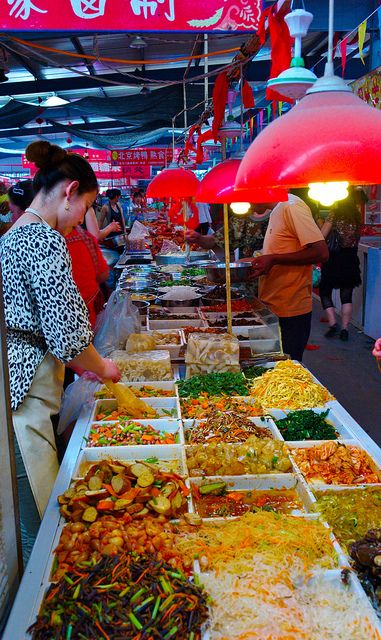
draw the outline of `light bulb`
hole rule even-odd
[[[348,195],[348,190],[349,182],[323,182],[321,183],[310,183],[309,186],[308,196],[313,200],[320,202],[323,206],[330,207],[337,201],[345,199]]]
[[[230,204],[230,207],[233,212],[237,215],[244,215],[249,211],[250,207],[250,203],[244,202],[235,202]]]

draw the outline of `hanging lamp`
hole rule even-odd
[[[219,127],[218,134],[218,139],[221,141],[238,137],[242,134],[241,133],[242,129],[240,124],[236,122],[233,113],[233,106],[237,96],[237,91],[233,88],[229,88],[227,97],[228,113],[227,117],[223,124]]]
[[[333,15],[334,1],[330,0],[329,10],[329,46],[325,74],[308,91],[305,97],[286,114],[275,120],[257,136],[249,148],[239,168],[235,185],[237,189],[271,187],[296,188],[310,186],[316,198],[318,189],[316,183],[378,184],[381,173],[381,112],[369,106],[354,94],[341,78],[334,75],[332,58],[333,42]],[[340,197],[346,192],[339,184]]]
[[[309,88],[317,81],[317,76],[311,71],[305,68],[304,61],[302,54],[302,38],[306,36],[314,15],[304,9],[304,0],[302,0],[302,8],[293,8],[297,0],[293,0],[291,7],[291,12],[287,14],[284,18],[289,30],[291,38],[294,38],[294,54],[291,63],[291,67],[281,72],[277,77],[269,79],[267,86],[273,89],[286,98],[297,100],[301,99]]]
[[[240,158],[233,158],[220,163],[210,170],[205,176],[199,184],[195,197],[197,202],[203,202],[216,204],[231,203],[241,205],[248,202],[248,208],[237,215],[247,213],[250,203],[258,203],[287,201],[288,197],[287,191],[283,189],[276,189],[250,188],[236,191],[234,187],[236,176],[241,162]],[[244,208],[238,207],[239,211]]]
[[[167,198],[184,199],[194,196],[199,185],[199,181],[192,171],[179,167],[175,164],[169,166],[169,168],[165,169],[155,176],[148,185],[146,195],[151,198]]]

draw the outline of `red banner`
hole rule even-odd
[[[67,150],[87,158],[89,162],[106,162],[110,163],[110,151],[104,150],[98,150],[78,148],[71,148]],[[22,167],[24,168],[35,169],[35,165],[27,160],[25,154],[22,154]]]
[[[113,30],[142,31],[173,31],[257,30],[261,12],[261,0],[207,0],[194,0],[190,2],[186,0],[61,0],[57,5],[57,0],[0,0],[0,30],[20,31],[37,30],[84,30],[107,31]]]
[[[150,179],[150,166],[114,166],[109,163],[98,162],[100,163],[90,162],[91,165],[98,179],[117,179],[121,178],[144,179]]]
[[[138,149],[124,150],[116,150],[111,152],[111,158],[114,163],[124,165],[124,164],[131,165],[146,165],[150,166],[155,165],[164,165],[171,162],[173,156],[172,149],[158,148],[136,148]],[[176,160],[181,150],[179,149],[175,149],[175,160]]]
[[[150,179],[150,166],[138,165],[116,165],[111,163],[110,152],[105,150],[85,150],[81,149],[75,150],[71,150],[84,156],[86,156],[98,179],[109,179],[109,180],[122,178],[133,179]],[[36,169],[35,165],[27,160],[24,154],[22,154],[22,167],[30,169],[31,175],[36,174]]]

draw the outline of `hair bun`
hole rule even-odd
[[[28,145],[25,152],[27,160],[34,163],[39,169],[43,169],[60,165],[64,160],[67,155],[67,151],[57,145],[50,144],[48,141],[40,140]]]

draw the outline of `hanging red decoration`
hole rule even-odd
[[[289,29],[282,15],[276,12],[272,6],[263,11],[261,17],[258,29],[258,34],[263,45],[266,39],[266,31],[265,24],[268,19],[268,26],[271,43],[271,67],[270,78],[278,77],[281,72],[289,68],[291,64],[291,38]],[[273,100],[293,103],[292,98],[287,98],[271,88],[267,88],[266,93],[266,98],[269,102]]]
[[[37,124],[41,125],[44,121],[44,119],[40,117],[37,117],[35,120]]]
[[[222,72],[217,76],[213,91],[213,98],[214,116],[212,126],[214,141],[216,142],[218,138],[218,133],[224,119],[226,105],[228,98],[228,93],[230,84],[228,78],[228,72]],[[254,107],[255,104],[253,92],[249,84],[246,80],[243,80],[242,95],[242,100],[244,108],[247,109]]]
[[[69,145],[70,144],[74,141],[69,137],[66,139],[66,141]]]
[[[199,225],[199,217],[197,205],[193,202],[191,198],[185,199],[174,199],[171,206],[168,211],[168,216],[173,225],[183,226],[185,225],[188,230],[195,230]]]
[[[213,139],[214,135],[211,129],[200,134],[197,140],[197,144],[196,163],[198,164],[202,164],[204,158],[202,144],[207,141]]]

